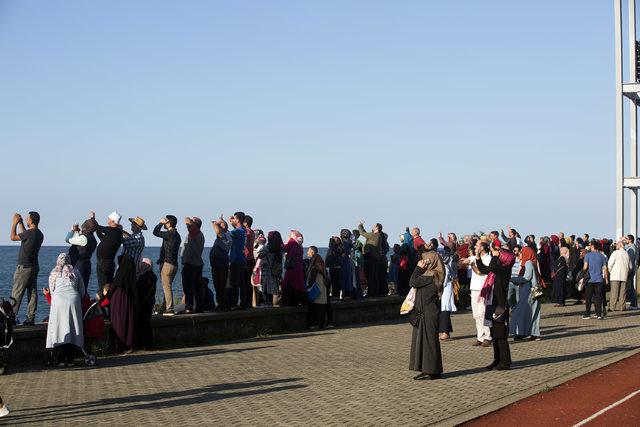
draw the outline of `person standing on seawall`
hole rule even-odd
[[[27,226],[25,227],[21,214],[15,213],[13,218],[10,236],[10,241],[20,241],[21,243],[17,266],[13,278],[12,298],[17,302],[14,308],[16,314],[18,313],[24,293],[27,291],[28,311],[26,319],[22,325],[30,326],[34,325],[34,321],[37,308],[37,277],[39,270],[39,266],[38,259],[39,251],[44,239],[44,235],[39,229],[40,215],[34,211],[29,211],[27,218]]]
[[[165,309],[163,315],[167,316],[174,315],[173,306],[173,296],[172,285],[178,270],[178,254],[181,243],[181,238],[176,228],[177,224],[177,218],[172,215],[168,215],[162,218],[153,231],[153,235],[163,239],[159,260],[157,262],[160,267],[161,280],[163,288]],[[163,226],[167,231],[162,231]]]
[[[97,260],[96,267],[99,295],[103,295],[103,291],[105,284],[110,284],[113,280],[116,268],[115,265],[115,258],[123,240],[122,228],[120,224],[121,216],[115,211],[108,216],[108,221],[107,226],[96,225],[96,233],[100,241],[96,249],[96,256]],[[90,218],[95,220],[95,212],[90,212]]]

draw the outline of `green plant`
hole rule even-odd
[[[541,389],[540,393],[546,393],[552,390],[554,388],[548,385],[546,385]]]
[[[265,329],[258,329],[258,330],[256,334],[256,338],[266,338],[271,337],[272,333],[271,329],[267,328],[263,328]]]

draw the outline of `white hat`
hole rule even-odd
[[[118,214],[117,211],[113,211],[108,217],[108,219],[112,220],[115,223],[120,225],[121,215]]]

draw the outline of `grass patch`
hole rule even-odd
[[[550,385],[545,385],[540,391],[540,393],[546,393],[551,391],[555,387],[548,386]]]

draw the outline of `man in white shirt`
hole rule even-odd
[[[616,249],[611,255],[608,262],[608,266],[610,277],[609,279],[611,288],[609,306],[609,311],[621,311],[625,310],[627,289],[627,282],[631,268],[631,263],[629,255],[625,247],[625,243],[621,237],[616,243]]]
[[[491,256],[489,252],[489,247],[487,243],[479,241],[475,247],[475,255],[469,258],[471,273],[471,281],[470,285],[472,313],[476,322],[477,336],[477,340],[471,345],[476,346],[488,347],[492,346],[492,342],[490,330],[491,325],[491,321],[485,319],[486,306],[487,301],[479,296],[487,276],[479,273],[475,265],[476,258],[481,258],[484,264],[487,265],[491,262]]]

